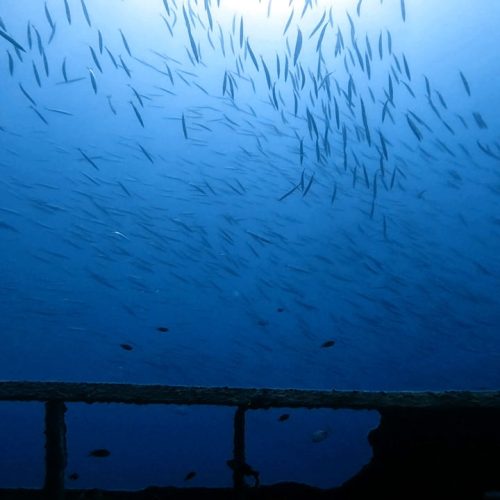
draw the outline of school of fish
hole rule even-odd
[[[112,361],[126,366],[133,355],[168,381],[198,382],[200,373],[211,373],[214,381],[248,382],[264,367],[277,384],[283,371],[293,385],[349,383],[355,375],[370,377],[381,365],[363,366],[363,357],[412,363],[415,345],[424,352],[451,338],[450,331],[476,332],[479,321],[487,331],[496,321],[494,289],[498,285],[497,262],[475,257],[497,240],[500,216],[491,212],[483,217],[492,228],[491,239],[473,236],[476,252],[446,241],[435,246],[432,227],[456,227],[455,235],[480,230],[473,212],[445,213],[440,193],[456,193],[467,185],[470,170],[492,171],[500,160],[500,143],[492,138],[487,115],[473,106],[474,86],[461,68],[450,68],[460,104],[428,76],[412,70],[412,59],[398,49],[398,40],[388,28],[366,33],[363,0],[348,8],[314,0],[247,0],[263,11],[262,26],[280,10],[279,42],[272,48],[252,25],[229,0],[161,0],[148,2],[155,33],[163,34],[154,46],[127,27],[101,20],[103,6],[92,0],[48,0],[33,7],[22,23],[0,11],[0,77],[10,85],[5,93],[21,118],[14,125],[0,115],[0,235],[6,255],[0,291],[3,318],[25,330],[25,317],[36,318],[40,332],[65,331],[82,346],[90,330],[117,348]],[[412,23],[412,10],[405,0],[376,2],[397,12],[398,23]],[[409,336],[431,330],[436,333],[424,347],[416,340],[400,351]],[[377,353],[377,338],[390,343],[383,354]],[[186,366],[192,355],[199,363],[199,372]],[[110,334],[109,323],[130,325]],[[484,188],[498,199],[498,183]],[[485,288],[474,285],[477,275],[490,284]],[[275,361],[275,351],[296,362]],[[113,9],[126,9],[128,1],[113,2]],[[305,381],[303,375],[314,364],[317,371]],[[230,355],[221,353],[220,342],[227,344]],[[16,267],[14,257],[30,263]]]

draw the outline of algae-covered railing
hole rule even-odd
[[[94,383],[37,382],[0,382],[0,401],[37,401],[45,403],[45,464],[46,468],[44,488],[47,498],[59,500],[64,498],[64,480],[67,457],[66,444],[65,403],[100,403],[202,405],[237,407],[234,422],[234,444],[232,465],[234,489],[238,492],[243,491],[248,468],[245,462],[245,411],[258,409],[283,408],[374,410],[407,409],[455,410],[476,408],[487,409],[500,409],[500,391],[395,392],[331,391],[288,389],[204,387]]]

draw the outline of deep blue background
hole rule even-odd
[[[107,381],[175,384],[353,389],[498,389],[500,380],[499,237],[499,160],[479,149],[477,140],[500,158],[498,66],[500,4],[494,0],[406,1],[406,23],[402,20],[399,0],[371,1],[359,2],[313,1],[303,14],[304,1],[211,1],[212,32],[203,1],[168,0],[170,15],[160,0],[86,0],[92,26],[87,25],[79,0],[68,0],[73,20],[68,25],[63,0],[46,1],[56,29],[53,41],[43,2],[1,1],[0,15],[8,34],[27,50],[19,60],[10,42],[0,37],[0,379],[11,380]],[[230,485],[232,409],[138,408],[70,405],[68,413],[70,472],[81,476],[73,485],[88,487],[139,488],[149,484],[182,485],[189,470],[198,472],[190,485]],[[339,485],[370,458],[365,434],[378,423],[377,413],[303,410],[280,424],[277,411],[248,414],[248,462],[260,470],[263,483],[294,479],[323,486]],[[40,486],[43,460],[42,406],[1,404],[0,486]],[[354,22],[356,43],[366,64],[368,41],[372,50],[371,77],[359,67],[346,11]],[[335,124],[334,96],[347,132],[347,169],[344,165],[342,135]],[[420,143],[407,125],[409,110],[425,122]],[[308,38],[326,11],[326,25],[318,70],[318,32]],[[394,91],[393,122],[381,113],[389,92],[389,73]],[[379,170],[380,131],[389,143],[384,177]],[[99,49],[99,30],[105,47],[131,70],[131,78]],[[183,15],[186,7],[201,63],[195,62]],[[292,76],[284,77],[285,55],[298,82],[295,115]],[[225,72],[235,80],[234,99],[222,93]],[[314,174],[312,186],[277,201],[300,181],[303,170],[305,187]],[[320,130],[318,144],[308,131],[307,109]],[[93,448],[109,448],[112,456],[98,460],[87,455]],[[366,140],[359,97],[363,97],[372,144]],[[30,94],[48,125],[37,116],[18,84]],[[440,120],[430,107],[424,76],[428,79]],[[315,444],[310,437],[316,430],[327,430],[327,440]],[[293,62],[299,28],[304,42],[295,67]],[[34,28],[38,29],[49,72],[45,71]],[[65,59],[68,78],[84,79],[64,85],[61,67]],[[245,48],[247,39],[258,61],[258,72]],[[370,217],[374,181],[378,183],[375,210]],[[350,77],[355,88],[351,109],[347,97]],[[488,128],[479,128],[472,113],[480,113]],[[97,69],[88,46],[95,50],[104,72]],[[468,96],[458,72],[465,74],[472,93]],[[345,47],[335,56],[338,29]],[[88,68],[96,74],[97,94],[92,89]],[[128,55],[118,29],[125,33],[132,55]],[[262,60],[270,70],[271,89],[267,85]],[[402,54],[409,63],[411,81],[404,72]],[[130,102],[140,111],[145,127],[138,122]],[[294,16],[285,37],[282,32],[293,9]],[[379,58],[378,39],[382,32],[383,58]],[[323,140],[328,121],[329,154]],[[28,47],[27,24],[32,32],[32,49]],[[336,341],[332,348],[320,347],[327,339]],[[99,170],[85,160],[79,149],[91,158]],[[41,87],[36,83],[33,64],[41,77]],[[272,107],[273,85],[279,107]],[[152,156],[153,163],[141,152],[140,145]],[[388,54],[388,30],[394,57]],[[300,65],[306,82],[301,89]]]

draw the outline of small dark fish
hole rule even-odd
[[[182,126],[185,139],[188,139],[188,137],[186,125],[185,118],[184,114],[182,114]]]
[[[78,150],[86,161],[90,164],[97,170],[99,170],[99,168],[94,161],[79,148],[78,149]]]
[[[89,456],[95,457],[98,458],[104,458],[110,456],[110,451],[106,449],[95,449],[89,452]]]
[[[297,34],[295,49],[294,52],[294,65],[296,65],[297,60],[300,54],[302,46],[302,34],[299,28]]]
[[[100,30],[98,30],[98,41],[99,51],[101,55],[103,52],[103,39],[102,34]]]
[[[246,230],[247,235],[248,234],[257,241],[261,243],[271,244],[272,242],[272,241],[268,239],[250,231]]]
[[[471,96],[471,93],[469,84],[467,80],[462,72],[459,72],[460,76],[465,89],[468,95]]]
[[[152,164],[154,164],[154,161],[150,153],[140,144],[138,144],[139,147],[141,151]]]
[[[289,419],[290,417],[290,415],[285,413],[285,414],[280,415],[278,419],[281,422],[283,422]]]
[[[95,94],[97,94],[97,83],[96,81],[94,72],[90,68],[88,69],[92,87],[93,89]]]
[[[35,112],[42,122],[43,122],[47,125],[48,125],[48,121],[45,118],[35,107],[31,106],[31,109]]]
[[[56,26],[55,23],[52,29],[50,37],[48,41],[48,45],[49,44],[52,42],[56,32]]]
[[[134,87],[133,88],[131,84],[130,87],[133,91],[141,107],[144,107],[144,104],[141,96]]]
[[[279,307],[275,310],[279,313],[281,313],[285,311],[285,308],[281,307]]]
[[[53,30],[55,25],[52,19],[52,17],[49,10],[48,9],[47,3],[45,3],[45,14],[48,22],[52,30]]]
[[[265,75],[266,79],[266,82],[269,89],[271,88],[271,78],[270,73],[264,60],[262,56],[261,55],[261,60]]]
[[[115,68],[118,68],[118,66],[115,58],[108,48],[109,47],[105,47],[106,50]]]
[[[19,232],[16,228],[9,224],[2,221],[0,221],[0,229],[7,230],[17,233]]]
[[[311,434],[311,441],[315,443],[318,443],[324,441],[328,436],[328,431],[324,430],[318,430]]]
[[[409,81],[411,81],[411,74],[407,60],[404,54],[403,55],[403,62],[406,75]]]
[[[257,71],[259,71],[259,68],[257,60],[249,43],[247,39],[247,41],[246,46],[251,59]]]
[[[199,62],[199,56],[195,42],[192,34],[188,16],[184,7],[183,5],[183,14],[190,43],[196,62],[200,63]]]
[[[360,98],[361,107],[363,124],[364,126],[366,138],[369,146],[371,146],[371,137],[368,124],[366,112],[363,100],[364,99]]]
[[[121,65],[124,70],[129,78],[131,78],[131,73],[129,69],[123,60],[120,54],[119,56],[119,60],[120,58]]]
[[[422,133],[421,132],[412,120],[409,118],[408,113],[406,116],[407,122],[410,128],[416,137],[419,141],[419,142],[422,141],[423,137]]]
[[[327,340],[329,341],[325,341],[321,346],[323,348],[327,348],[331,347],[335,345],[335,341],[333,340]]]
[[[39,53],[42,54],[43,50],[43,44],[41,36],[37,28],[33,26],[33,28],[35,32],[37,40],[37,44]]]
[[[318,38],[316,49],[317,53],[320,50],[322,43],[326,30],[328,23],[325,23],[319,37]]]
[[[382,133],[379,131],[380,142],[382,147],[382,151],[385,159],[388,160],[388,153],[385,139]]]
[[[292,8],[292,11],[285,26],[283,33],[283,35],[285,35],[291,23],[292,19],[294,15],[294,11]]]
[[[196,475],[196,473],[195,471],[191,471],[184,477],[184,481],[188,481],[193,479]]]
[[[240,471],[244,476],[249,476],[254,478],[255,482],[255,486],[259,486],[259,475],[260,477],[259,471],[252,468],[249,464],[245,463],[242,464],[233,459],[226,461],[226,465],[234,471]]]
[[[362,0],[359,0],[358,5],[357,3],[357,7],[356,9],[358,17],[360,16],[361,10]]]
[[[46,110],[51,112],[67,116],[73,116],[73,114],[67,111],[60,109],[55,108],[51,108],[45,107]]]
[[[68,0],[64,0],[65,9],[66,17],[68,21],[68,22],[71,26],[71,12],[69,7]]]
[[[94,50],[90,45],[89,47],[91,54],[93,60],[98,69],[101,73],[103,72],[102,68],[96,54]]]
[[[125,193],[126,195],[130,197],[132,196],[130,192],[125,186],[124,184],[119,181],[118,180],[118,184]]]
[[[0,37],[2,37],[9,42],[16,48],[23,52],[26,52],[24,48],[4,31],[0,29]]]
[[[483,152],[489,156],[498,160],[500,160],[500,156],[494,154],[490,147],[488,145],[484,145],[479,142],[479,140],[476,141],[476,142],[478,146]]]
[[[48,41],[48,45],[49,44],[52,42],[56,32],[56,26],[54,23],[50,37]]]
[[[164,333],[169,331],[169,328],[168,327],[160,326],[161,327],[157,327],[157,331]]]
[[[29,49],[32,49],[32,38],[31,25],[29,21],[28,20],[27,31],[27,37]]]
[[[87,8],[85,3],[84,0],[81,0],[81,4],[84,15],[87,22],[89,26],[91,26],[91,22]]]
[[[68,479],[74,481],[79,479],[79,474],[75,472],[71,474],[68,477]]]
[[[144,123],[142,118],[140,114],[134,104],[130,101],[130,103],[138,120],[143,128],[144,128]]]
[[[66,67],[66,58],[64,58],[62,65],[62,71],[63,77],[65,82],[68,82],[68,79]]]
[[[45,52],[43,52],[42,57],[43,59],[44,69],[47,77],[49,77],[49,70],[48,61]]]
[[[473,112],[473,116],[475,120],[478,127],[478,128],[483,129],[487,129],[488,127],[484,120],[479,112]]]
[[[332,206],[336,198],[337,192],[337,184],[335,183],[331,198],[331,204]]]
[[[415,95],[415,94],[411,88],[406,82],[402,82],[402,83],[413,98],[417,97]]]
[[[305,197],[308,192],[310,189],[314,180],[314,174],[313,174],[310,179],[304,191],[302,196]]]
[[[10,75],[12,76],[14,72],[14,61],[12,56],[8,50],[7,52],[8,56],[9,70]]]
[[[124,350],[128,351],[132,351],[133,349],[133,347],[129,344],[125,343],[121,343],[123,344],[120,344],[120,347]]]
[[[109,94],[107,97],[106,95],[108,102],[109,106],[114,115],[118,114],[117,113],[116,110],[113,105],[111,101],[111,97]]]
[[[406,21],[406,15],[405,0],[402,0],[400,1],[401,5],[401,13],[403,21]]]
[[[33,98],[30,95],[24,88],[20,82],[19,85],[19,86],[21,90],[23,93],[31,103],[35,106],[37,105]]]
[[[35,78],[36,81],[39,87],[41,87],[41,80],[39,74],[39,73],[36,66],[34,62],[32,64],[33,71]]]
[[[120,34],[122,39],[122,41],[126,50],[130,57],[131,56],[132,56],[128,43],[125,36],[124,35],[121,29],[119,29]]]
[[[435,90],[437,91],[435,91],[438,96],[439,100],[441,104],[444,109],[447,109],[447,105],[442,95],[439,91]]]
[[[56,83],[56,85],[69,84],[75,83],[87,79],[84,77],[81,77],[77,78],[69,79],[69,80]]]

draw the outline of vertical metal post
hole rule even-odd
[[[66,410],[65,402],[50,401],[45,403],[45,434],[46,438],[45,451],[45,476],[44,491],[46,500],[64,500],[64,478],[67,461],[66,434],[66,427],[64,417]]]
[[[245,409],[238,407],[235,414],[234,421],[234,443],[233,458],[234,462],[233,475],[233,482],[236,495],[236,498],[240,499],[243,498],[245,487],[244,471],[245,465]]]

